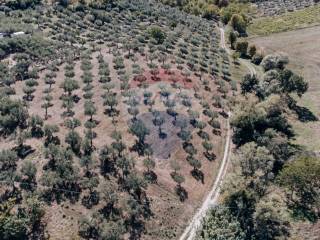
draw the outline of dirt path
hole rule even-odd
[[[195,238],[196,232],[201,224],[202,223],[202,219],[206,216],[207,211],[213,206],[215,205],[218,199],[220,190],[221,184],[226,172],[227,166],[229,161],[229,157],[231,137],[231,130],[229,122],[230,117],[231,113],[229,111],[229,116],[227,120],[227,134],[225,146],[224,156],[222,161],[221,164],[218,175],[211,190],[208,194],[202,205],[198,210],[192,219],[188,226],[183,233],[180,238],[180,240],[191,240]]]
[[[216,205],[219,197],[221,185],[225,176],[227,168],[230,158],[230,154],[231,130],[229,121],[231,115],[230,111],[228,114],[229,116],[227,120],[227,135],[225,144],[225,148],[223,159],[221,163],[220,169],[214,184],[210,192],[209,192],[202,205],[198,210],[185,230],[179,239],[180,240],[192,240],[196,237],[196,233],[208,211],[212,206]],[[229,55],[232,55],[230,49],[226,46],[225,42],[225,32],[223,28],[220,28],[221,36],[221,47],[226,50]],[[250,62],[245,60],[241,59],[239,61],[247,67],[249,72],[252,76],[257,74],[255,69]]]
[[[249,72],[251,75],[252,76],[257,74],[255,67],[248,61],[243,59],[239,59],[240,62],[248,68]],[[226,42],[225,39],[225,32],[223,28],[220,28],[221,38],[221,47],[226,50],[226,52],[230,55],[232,54],[230,50],[226,45],[225,42]]]

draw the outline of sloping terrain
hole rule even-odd
[[[73,239],[78,237],[98,239],[114,234],[120,238],[143,239],[174,239],[180,234],[197,207],[211,187],[222,156],[225,136],[226,116],[229,100],[236,89],[230,87],[229,57],[219,46],[219,32],[214,22],[202,19],[152,1],[129,1],[123,0],[108,6],[71,6],[67,8],[60,6],[44,6],[23,11],[12,11],[8,14],[1,12],[1,19],[9,19],[12,24],[11,37],[5,36],[0,39],[2,53],[1,114],[7,116],[3,106],[9,101],[17,101],[27,112],[25,123],[16,127],[12,134],[2,134],[0,148],[20,154],[10,169],[19,177],[14,178],[15,189],[4,176],[1,199],[6,201],[17,193],[24,201],[33,191],[43,204],[45,211],[39,232],[53,239]],[[32,180],[25,176],[25,161],[34,170]],[[25,206],[19,197],[12,197],[17,206]],[[20,48],[5,48],[9,44],[17,44]],[[0,32],[8,33],[4,25]],[[28,40],[35,39],[36,45]],[[27,28],[20,27],[27,23]]]
[[[309,91],[299,100],[299,104],[306,107],[312,111],[311,118],[312,119],[312,113],[318,118],[320,117],[320,110],[318,102],[320,87],[318,79],[320,68],[320,27],[312,27],[294,31],[270,35],[271,36],[250,39],[250,42],[255,44],[260,47],[267,53],[282,52],[288,55],[290,60],[289,66],[298,73],[302,75],[309,83]],[[310,150],[319,151],[320,142],[318,137],[320,133],[319,124],[317,121],[309,121],[306,119],[307,122],[302,123],[298,121],[294,123],[298,134],[297,139],[297,143],[304,145]]]
[[[269,16],[280,15],[289,12],[291,12],[303,9],[317,4],[318,1],[314,0],[255,0],[251,1],[254,2],[256,6],[258,13],[258,17],[265,16]]]
[[[277,15],[272,16],[260,17],[253,19],[248,28],[248,33],[254,36],[259,35],[257,36],[269,35],[275,33],[300,29],[307,27],[319,25],[320,23],[320,5],[316,3],[316,5],[305,8],[300,10],[288,12]]]

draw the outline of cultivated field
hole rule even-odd
[[[273,33],[277,33],[299,29],[312,26],[319,25],[320,23],[320,4],[313,6],[300,10],[292,12],[284,13],[276,16],[264,17],[253,19],[252,23],[248,27],[248,33],[253,36],[257,35],[261,36],[264,35],[268,35]]]
[[[258,1],[254,1],[257,8],[258,14],[260,16],[268,16],[279,15],[287,12],[291,12],[305,8],[313,5],[317,2],[313,0],[256,0]]]
[[[36,166],[35,189],[45,196],[47,203],[44,219],[45,233],[52,239],[74,239],[82,228],[92,224],[86,234],[99,234],[105,226],[118,226],[120,234],[126,237],[130,235],[142,235],[142,239],[174,239],[180,234],[212,185],[222,157],[225,138],[226,116],[228,109],[228,98],[235,94],[236,89],[230,80],[229,57],[220,47],[220,36],[215,24],[170,8],[141,1],[131,6],[129,1],[126,6],[112,9],[108,12],[89,8],[82,11],[49,8],[40,14],[33,10],[22,16],[12,14],[9,21],[15,23],[16,30],[23,30],[23,21],[27,20],[29,28],[34,30],[13,39],[23,42],[36,36],[38,41],[49,41],[60,50],[46,55],[47,59],[35,59],[27,68],[27,76],[15,81],[2,84],[1,91],[6,92],[12,100],[21,100],[40,133],[35,137],[26,137],[20,146],[30,146],[34,152],[22,159]],[[13,66],[26,59],[14,52],[5,56],[1,62],[7,72],[16,70]],[[0,149],[13,149],[17,143],[15,135],[1,138]],[[111,206],[103,195],[107,183],[117,198]],[[30,54],[44,49],[32,46],[20,51]],[[64,165],[57,167],[54,158],[60,154]],[[20,158],[15,169],[19,173],[22,162]],[[104,220],[98,224],[94,222],[98,215]],[[42,131],[43,126],[50,127],[48,143],[48,131]],[[18,134],[26,133],[30,129],[20,129]],[[32,69],[36,70],[33,78],[28,75]],[[67,168],[71,172],[58,171]],[[99,233],[90,230],[95,227]],[[22,190],[23,196],[29,192]],[[71,153],[70,160],[65,156]],[[12,40],[3,38],[3,42]],[[3,14],[2,19],[8,18]]]
[[[266,37],[254,38],[250,39],[250,42],[256,44],[264,49],[266,53],[277,52],[283,52],[289,55],[290,62],[289,67],[304,77],[309,83],[309,89],[305,95],[298,101],[301,105],[305,106],[309,109],[319,118],[320,116],[320,107],[319,103],[320,99],[320,83],[319,79],[320,69],[320,26],[313,27],[289,32],[274,34]],[[319,151],[320,142],[319,138],[320,130],[318,122],[312,122],[302,123],[298,121],[293,124],[298,133],[297,142],[306,146],[311,150]]]

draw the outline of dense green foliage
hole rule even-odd
[[[150,36],[156,40],[157,44],[162,44],[164,41],[166,37],[166,35],[161,29],[161,28],[154,26],[149,29],[149,32]]]
[[[37,237],[37,232],[41,226],[40,221],[44,214],[43,203],[35,197],[30,197],[26,199],[25,206],[18,209],[18,210],[14,209],[15,202],[12,199],[6,202],[2,202],[0,206],[0,238],[4,240],[11,240],[26,239],[28,235]]]
[[[285,188],[288,194],[288,200],[290,201],[290,205],[294,210],[297,215],[304,216],[313,221],[317,219],[319,215],[319,202],[320,194],[319,196],[320,184],[320,159],[313,157],[306,156],[308,157],[300,157],[289,163],[284,166],[284,168],[278,178],[279,184]]]
[[[242,94],[246,96],[246,100],[238,105],[233,115],[231,124],[234,128],[233,141],[237,145],[237,150],[233,160],[235,174],[229,177],[229,181],[225,185],[223,190],[224,196],[221,208],[229,209],[229,213],[225,213],[224,217],[229,216],[231,225],[235,222],[239,228],[238,230],[244,234],[242,239],[286,239],[290,236],[291,222],[294,222],[294,216],[304,217],[315,222],[319,217],[319,197],[320,182],[318,178],[319,174],[319,158],[306,156],[308,154],[300,151],[299,147],[290,143],[294,133],[287,115],[302,114],[296,111],[297,107],[294,100],[294,95],[302,96],[307,90],[308,86],[304,79],[285,67],[289,60],[283,55],[268,55],[262,60],[261,65],[265,72],[262,79],[254,75],[246,75],[241,83]],[[201,231],[202,236],[216,234],[221,220],[220,216],[216,214],[216,210],[208,214]],[[229,229],[230,225],[226,224],[224,230]]]
[[[12,100],[6,97],[1,97],[0,102],[0,126],[4,135],[9,134],[13,132],[18,128],[19,128],[23,129],[27,127],[27,123],[28,113],[24,106],[22,102]]]
[[[5,0],[5,5],[10,8],[13,9],[26,9],[31,7],[35,7],[36,5],[40,4],[42,0]]]
[[[249,12],[250,8],[249,4],[245,3],[248,1],[234,0],[177,0],[159,0],[165,4],[168,4],[172,6],[178,7],[186,12],[194,14],[198,16],[201,16],[208,19],[217,19],[221,18],[223,23],[228,24],[234,14],[240,14],[241,20],[243,22],[242,29],[245,27],[247,19],[246,18],[246,14]]]
[[[164,4],[168,4],[172,6],[181,8],[185,11],[193,14],[202,16],[210,19],[211,18],[217,18],[219,14],[219,10],[218,6],[213,3],[219,3],[220,1],[202,0],[189,0],[185,1],[169,0],[161,0]],[[224,2],[224,5],[228,5],[228,1],[221,1],[222,2]]]
[[[241,240],[245,239],[241,228],[239,223],[236,218],[232,216],[228,209],[223,207],[214,207],[209,213],[207,217],[205,218],[203,223],[202,228],[197,234],[197,239],[206,240],[216,239],[235,240]]]
[[[265,72],[261,80],[256,79],[256,76],[245,76],[245,77],[241,84],[243,93],[251,92],[255,92],[258,97],[263,99],[273,94],[278,94],[285,97],[290,98],[289,95],[295,93],[300,97],[307,91],[308,87],[308,83],[300,76],[285,67],[289,62],[287,57],[282,55],[268,55],[262,60],[261,65]]]

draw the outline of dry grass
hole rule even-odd
[[[202,140],[197,134],[197,129],[193,129],[193,138],[192,143],[197,147],[198,153],[196,157],[202,162],[202,169],[204,176],[204,183],[195,180],[190,173],[192,168],[186,161],[186,154],[179,139],[171,135],[176,133],[178,129],[172,129],[172,124],[163,127],[164,131],[168,133],[167,141],[157,138],[149,140],[154,144],[158,141],[165,141],[159,143],[163,150],[167,150],[165,144],[171,144],[168,154],[164,157],[161,151],[155,154],[157,165],[155,171],[158,177],[158,183],[150,185],[147,192],[151,200],[151,208],[154,215],[147,223],[147,230],[143,239],[172,239],[180,234],[193,213],[211,187],[216,175],[223,152],[224,131],[225,123],[221,116],[222,136],[213,135],[208,124],[206,131],[210,134],[211,140],[214,144],[214,152],[218,157],[216,161],[210,162],[203,156],[204,149],[201,144]],[[79,219],[93,211],[85,209],[80,202],[75,204],[67,203],[60,205],[55,204],[47,207],[45,219],[47,232],[51,239],[76,239]],[[93,118],[99,122],[95,130],[98,134],[97,138],[93,140],[95,146],[99,148],[106,144],[111,144],[110,136],[114,128],[111,123],[111,119],[104,114],[103,100],[100,96],[103,94],[102,83],[98,82],[98,63],[96,58],[99,52],[92,53],[94,95],[92,99],[97,107],[97,115]],[[53,107],[49,109],[50,118],[46,120],[46,124],[57,124],[60,128],[59,137],[64,143],[64,137],[68,130],[64,127],[61,115],[64,110],[61,106],[63,101],[59,98],[63,93],[63,89],[59,88],[60,84],[64,81],[64,64],[57,73],[56,82],[51,93],[53,97]],[[170,175],[170,162],[174,158],[181,164],[181,172],[187,180],[183,185],[188,193],[188,198],[183,204],[175,193],[175,185]],[[131,147],[136,140],[127,130],[129,121],[131,117],[127,112],[127,107],[118,94],[120,115],[117,127],[122,133],[127,145]],[[47,70],[40,73],[39,84],[36,89],[33,101],[28,103],[30,114],[38,114],[44,117],[44,111],[41,107],[43,91],[46,87],[43,80]],[[82,98],[74,107],[75,117],[84,123],[88,117],[84,115],[84,102],[81,79],[80,61],[75,61],[75,79],[79,79],[80,88],[74,93]],[[27,142],[37,150],[34,155],[27,156],[40,167],[37,176],[38,180],[43,173],[42,167],[46,161],[41,153],[42,141],[33,139]],[[160,81],[150,85],[148,90],[154,93],[156,103],[154,108],[160,111],[165,111],[159,92],[159,85],[164,83],[174,95],[180,90],[175,89],[166,81]],[[212,95],[218,94],[214,81],[210,81],[211,94],[204,90],[199,81],[198,77],[191,75],[192,82],[198,86],[200,95],[210,102]],[[107,53],[107,49],[103,49],[102,53],[105,60],[109,63],[112,81],[117,82],[117,74],[113,67],[112,60],[113,56]],[[202,108],[198,100],[194,98],[194,90],[187,87],[181,90],[192,98],[193,108],[201,112]],[[14,86],[16,93],[13,97],[22,99],[24,82],[16,82]],[[143,172],[142,158],[134,154],[138,171]],[[13,141],[8,139],[7,141],[1,141],[0,145],[3,149],[14,145]],[[186,109],[179,103],[176,110],[184,116],[188,116]],[[141,117],[148,113],[147,107],[141,104],[139,108]],[[143,89],[132,85],[138,95],[142,97]],[[132,61],[127,59],[125,61],[126,68],[130,72]],[[83,138],[84,125],[76,129]],[[147,69],[146,63],[139,58],[138,62]],[[157,127],[150,130],[153,135],[157,135]],[[199,120],[208,121],[208,117],[201,115]],[[118,83],[114,91],[120,91]],[[149,128],[152,125],[149,118]],[[78,165],[78,159],[74,160]],[[172,68],[177,71],[176,67]]]
[[[154,109],[163,112],[167,110],[160,95],[160,85],[166,87],[171,93],[170,98],[177,98],[176,111],[182,116],[188,116],[188,108],[182,105],[180,91],[192,101],[192,110],[197,110],[200,114],[199,120],[208,122],[209,118],[202,112],[204,108],[201,104],[201,100],[207,102],[211,110],[218,112],[223,110],[214,107],[212,97],[216,95],[223,96],[218,91],[219,76],[214,77],[209,73],[205,73],[200,81],[199,76],[193,72],[185,70],[190,69],[186,64],[182,64],[182,71],[175,60],[181,43],[185,44],[191,53],[190,36],[200,36],[200,34],[185,27],[181,30],[182,34],[167,53],[166,63],[170,63],[173,74],[169,74],[161,69],[158,75],[159,81],[150,81],[150,66],[148,66],[146,56],[138,52],[134,53],[136,58],[128,58],[127,53],[122,44],[117,45],[118,52],[113,54],[124,58],[124,70],[130,80],[128,84],[140,100],[138,118],[147,114],[151,135],[146,139],[156,151],[154,156],[157,165],[154,170],[157,175],[157,183],[148,185],[147,193],[153,215],[150,219],[146,220],[146,230],[143,234],[142,239],[162,240],[176,238],[182,231],[212,185],[214,181],[223,153],[226,120],[220,115],[217,120],[221,123],[221,136],[215,135],[212,127],[208,124],[205,129],[214,145],[214,153],[218,158],[210,162],[204,155],[203,141],[197,133],[197,129],[191,127],[193,137],[191,141],[198,151],[195,157],[201,161],[202,166],[201,170],[204,176],[204,182],[198,181],[191,175],[192,168],[186,160],[186,155],[181,142],[176,136],[177,131],[169,121],[173,121],[172,117],[166,116],[167,121],[163,129],[168,135],[166,140],[160,139],[157,135],[157,128],[151,123],[149,108],[142,102],[144,89],[134,82],[133,63],[139,65],[150,84],[146,89],[153,93]],[[99,170],[98,150],[103,146],[112,144],[111,134],[115,128],[112,123],[112,118],[104,113],[106,108],[103,104],[104,83],[99,82],[99,66],[97,58],[100,51],[104,60],[109,65],[111,82],[116,86],[112,91],[117,93],[119,115],[116,119],[117,130],[121,132],[125,143],[129,150],[134,144],[137,138],[128,132],[128,125],[132,117],[128,112],[127,97],[121,96],[120,82],[120,73],[114,69],[114,55],[110,52],[109,37],[104,43],[98,45],[101,50],[95,48],[91,54],[91,59],[93,80],[92,101],[97,110],[97,114],[92,118],[99,123],[95,129],[98,137],[92,141],[97,150],[94,154],[95,164],[92,171],[98,174]],[[58,204],[54,202],[46,207],[46,213],[44,219],[47,234],[50,239],[78,239],[78,222],[81,217],[88,216],[102,207],[98,205],[88,210],[81,204],[81,200],[75,203],[71,203],[67,201]],[[53,107],[49,109],[49,119],[45,120],[45,124],[57,124],[61,131],[57,134],[63,146],[65,143],[65,136],[68,131],[64,125],[62,102],[61,97],[64,93],[60,86],[65,81],[65,64],[61,64],[57,73],[51,94]],[[79,83],[80,88],[74,92],[80,99],[72,109],[75,113],[74,117],[80,120],[82,125],[75,130],[84,138],[84,124],[89,117],[84,114],[84,84],[81,78],[83,73],[80,60],[74,61],[75,80]],[[44,69],[40,74],[33,100],[28,103],[28,110],[30,114],[37,114],[44,118],[44,111],[41,107],[44,95],[43,91],[48,87],[44,82],[45,75],[50,70]],[[43,139],[30,139],[26,143],[36,149],[35,153],[26,157],[37,165],[37,183],[46,172],[42,168],[48,162],[43,153]],[[67,16],[62,15],[58,17],[48,17],[46,24],[42,26],[49,37],[57,39],[61,31],[72,31],[66,20]],[[188,193],[188,197],[185,202],[181,202],[175,192],[176,183],[172,179],[170,175],[171,170],[170,163],[174,158],[181,166],[181,174],[185,177],[185,181],[182,185]],[[210,48],[208,59],[208,68],[215,64],[210,61],[215,59],[221,63],[222,56],[218,51],[218,36],[212,38],[211,44],[217,48]],[[106,32],[96,28],[84,19],[83,23],[88,27],[86,31],[80,33],[80,37],[87,42],[96,40],[86,34],[91,33],[101,34]],[[135,161],[135,167],[139,175],[146,169],[143,165],[143,158],[133,151],[128,150],[125,154],[130,154]],[[17,91],[13,98],[22,99],[25,82],[20,81],[11,86]],[[0,149],[10,148],[15,144],[13,139],[0,140]],[[142,33],[146,31],[145,26],[141,24],[134,29]],[[182,79],[181,89],[174,88],[171,83],[176,81],[181,83]],[[60,25],[59,31],[51,33],[51,26]],[[165,22],[161,22],[162,27],[169,33],[174,31],[165,26]],[[77,156],[73,158],[74,165],[79,166],[80,162]],[[123,203],[127,193],[119,191]],[[143,48],[149,57],[149,47],[148,43]],[[207,37],[199,45],[207,46]],[[81,194],[80,198],[89,192],[85,189]],[[216,31],[215,27],[210,25],[210,32]],[[83,169],[79,168],[79,175],[83,177]],[[159,67],[162,63],[157,60],[153,60]],[[228,90],[230,87],[228,82],[224,82]],[[99,175],[101,182],[107,179]],[[125,30],[122,34],[127,37]],[[185,77],[190,74],[188,81]],[[208,86],[204,86],[204,79]],[[116,181],[111,176],[111,181]],[[158,145],[161,149],[155,149]],[[38,189],[42,189],[39,183]],[[89,48],[88,43],[84,46]]]
[[[268,53],[281,51],[289,55],[290,61],[289,67],[304,77],[309,82],[309,90],[299,101],[299,105],[308,107],[319,119],[320,115],[320,107],[319,103],[320,85],[319,79],[320,67],[320,26],[313,27],[299,30],[284,33],[274,34],[267,37],[253,38],[249,41],[263,48]],[[305,146],[310,150],[319,151],[320,141],[319,137],[320,133],[319,122],[310,122],[302,123],[298,121],[294,121],[293,124],[297,134],[296,142]]]
[[[320,5],[316,5],[297,11],[283,14],[278,16],[270,17],[266,17],[260,18],[253,20],[252,24],[249,25],[248,30],[249,34],[254,36],[255,35],[268,35],[274,33],[289,31],[306,27],[320,24]]]

